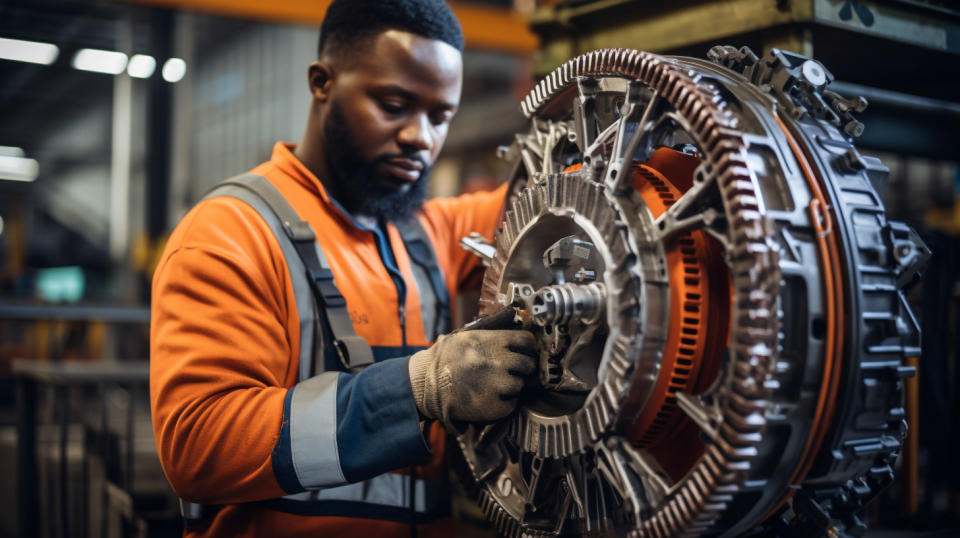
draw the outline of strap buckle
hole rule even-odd
[[[346,301],[335,285],[332,271],[327,268],[308,268],[310,279],[313,284],[318,296],[322,301],[325,308],[338,308],[346,306]]]
[[[286,220],[282,222],[285,233],[295,242],[305,242],[312,245],[316,238],[312,228],[307,222],[299,220],[295,221]]]
[[[342,341],[338,339],[333,339],[332,346],[336,352],[341,365],[342,365],[348,373],[351,369],[349,353],[346,344]]]
[[[358,336],[348,336],[342,339],[336,338],[333,339],[332,346],[336,352],[341,365],[349,372],[355,372],[361,370],[374,362],[369,346],[366,341]],[[351,355],[351,347],[355,351]]]

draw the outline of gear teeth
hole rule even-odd
[[[526,118],[532,118],[558,93],[570,86],[579,76],[598,75],[618,75],[640,79],[652,56],[648,53],[621,48],[593,51],[570,60],[553,71],[539,83],[521,102],[521,109]]]
[[[521,227],[516,210],[508,210],[506,213],[506,221],[504,228],[506,244],[513,244],[516,240],[518,238]]]
[[[517,218],[519,222],[525,224],[531,221],[532,216],[531,214],[529,201],[530,197],[530,189],[524,189],[518,198],[519,202],[515,206],[515,211],[518,216]]]

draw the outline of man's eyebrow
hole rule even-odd
[[[377,86],[373,88],[374,93],[381,94],[389,94],[398,95],[408,100],[416,100],[420,97],[417,93],[396,84],[384,84],[386,85]]]
[[[421,95],[404,87],[396,84],[386,84],[381,86],[377,86],[373,88],[374,93],[383,94],[391,94],[398,95],[403,98],[412,101],[418,101]],[[440,106],[445,109],[456,110],[459,106],[456,104],[447,102],[443,102]]]

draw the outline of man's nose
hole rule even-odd
[[[412,148],[417,151],[431,151],[434,144],[434,139],[431,132],[431,124],[427,114],[417,114],[401,129],[398,135],[398,143],[402,146]]]

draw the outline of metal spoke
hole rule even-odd
[[[570,465],[565,465],[564,480],[567,485],[567,488],[570,494],[570,499],[576,507],[581,518],[585,517],[586,513],[584,499],[580,496],[581,488],[581,479],[579,469],[575,469]]]
[[[648,144],[641,145],[643,142],[651,140],[652,134],[658,131],[666,118],[672,117],[666,110],[673,108],[659,93],[654,91],[651,96],[644,109],[643,114],[638,122],[639,128],[637,132],[624,154],[626,156],[635,157],[637,149],[643,149],[643,152],[639,160],[645,161],[652,152]]]
[[[664,212],[654,220],[654,240],[663,240],[678,233],[693,229],[703,229],[721,242],[726,249],[729,245],[726,228],[726,221],[722,207],[716,207],[722,205],[715,176],[705,173],[706,164],[701,164],[694,173],[695,180],[692,186]]]
[[[602,131],[584,152],[584,165],[588,164],[587,160],[602,160],[604,154],[607,153],[606,147],[613,144],[619,128],[619,122],[614,122]]]
[[[542,161],[542,148],[538,142],[530,135],[524,135],[516,134],[515,140],[525,169],[527,173],[527,177],[531,177],[535,174],[540,172],[541,168],[537,163]]]
[[[642,491],[646,499],[646,505],[651,508],[656,508],[662,504],[674,485],[669,476],[656,460],[646,451],[634,449],[628,442],[622,442],[620,446],[624,459],[624,463],[630,467],[639,479],[643,487]]]
[[[632,509],[633,516],[639,519],[643,509],[651,507],[649,499],[640,497],[645,488],[642,483],[642,476],[631,468],[624,450],[632,450],[624,439],[620,437],[611,437],[605,446],[600,449],[599,468],[607,480],[617,491],[620,496]]]
[[[559,170],[554,170],[553,155],[557,145],[559,143],[567,137],[568,129],[566,123],[548,122],[548,130],[546,139],[543,145],[542,158],[543,156],[541,173],[546,174],[556,173]]]
[[[718,427],[722,419],[721,413],[716,407],[705,404],[699,396],[678,392],[676,394],[678,406],[701,430],[709,439],[717,440],[719,433]]]
[[[567,482],[565,478],[560,480],[559,484],[563,494],[563,498],[560,504],[560,507],[556,514],[556,525],[554,529],[554,534],[560,534],[573,506],[576,493],[574,489]]]
[[[578,77],[577,81],[578,95],[574,102],[573,110],[574,122],[574,131],[576,135],[576,143],[581,152],[586,153],[586,149],[594,142],[597,132],[597,123],[595,117],[595,101],[599,88],[599,83],[594,77]]]
[[[618,192],[624,183],[623,174],[620,174],[625,160],[632,161],[630,148],[635,149],[637,143],[642,134],[642,115],[645,110],[641,103],[644,95],[644,85],[632,79],[628,84],[622,109],[622,115],[618,125],[618,130],[611,154],[604,181],[614,192]]]

